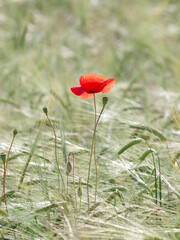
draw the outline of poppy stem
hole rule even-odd
[[[15,136],[14,134],[13,136],[9,150],[7,156],[5,167],[7,169],[9,158],[12,146],[14,142]]]
[[[67,175],[67,196],[68,194],[68,173]]]
[[[94,103],[95,119],[95,123],[93,136],[91,150],[90,154],[89,167],[88,172],[87,187],[87,191],[88,207],[88,212],[90,208],[89,193],[89,187],[90,175],[91,165],[93,150],[93,146],[94,148],[94,156],[96,172],[96,177],[95,194],[95,204],[93,205],[96,205],[97,186],[98,184],[98,173],[96,157],[95,153],[96,153],[95,149],[96,139],[96,129],[99,122],[101,116],[103,112],[106,105],[107,104],[103,104],[103,106],[99,115],[96,121],[96,106],[95,93],[94,96]]]
[[[75,179],[75,158],[74,153],[71,153],[73,157],[73,181],[74,193],[75,199],[76,213],[77,215],[77,197],[76,192]]]
[[[93,95],[94,97],[94,115],[95,113],[94,126],[95,129],[94,134],[94,159],[96,174],[96,179],[95,190],[95,194],[94,205],[96,205],[96,197],[97,193],[98,177],[98,171],[96,157],[96,126],[97,128],[96,121],[96,101],[95,94]]]
[[[4,163],[4,167],[3,182],[3,190],[1,199],[1,203],[4,196],[4,201],[6,209],[7,216],[8,214],[7,203],[6,198],[5,186],[6,184],[6,163]]]
[[[8,152],[7,157],[3,164],[4,164],[4,168],[3,181],[3,189],[1,198],[0,203],[0,207],[2,202],[3,197],[4,195],[4,201],[6,208],[6,212],[8,216],[7,202],[6,199],[6,194],[5,190],[6,184],[6,172],[7,168],[10,155],[11,150],[14,142],[15,137],[17,134],[17,129],[14,129],[13,132],[13,136]]]
[[[60,189],[60,180],[59,175],[60,175],[63,187],[63,190],[65,190],[65,186],[63,177],[59,166],[57,154],[57,138],[55,129],[50,119],[48,114],[46,114],[47,119],[53,131],[55,140],[55,157],[56,165],[58,173],[59,191]]]
[[[81,181],[81,177],[79,177],[78,191],[78,197],[80,198],[79,203],[79,215],[81,211],[81,206],[82,194],[82,190]]]

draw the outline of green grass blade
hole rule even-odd
[[[150,153],[154,152],[152,151],[154,150],[150,149],[148,150],[142,154],[142,156],[140,158],[140,163],[142,163]]]
[[[122,153],[131,147],[137,144],[139,144],[144,140],[142,139],[137,139],[135,140],[134,140],[125,145],[124,147],[119,150],[118,155],[122,154]]]
[[[35,139],[31,149],[30,154],[23,169],[20,179],[19,186],[18,185],[18,189],[19,191],[24,180],[26,173],[28,167],[34,153],[39,140],[40,140],[41,133],[44,125],[44,122],[42,122],[39,129],[38,133]]]
[[[167,140],[165,136],[162,136],[164,135],[157,130],[153,128],[147,126],[139,125],[130,125],[130,128],[141,130],[147,131],[151,133],[157,137],[162,141],[166,141]]]

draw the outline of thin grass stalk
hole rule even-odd
[[[157,192],[157,177],[156,166],[153,152],[152,155],[153,161],[155,172],[154,172],[155,186],[155,203],[157,204],[158,195]]]
[[[59,175],[60,175],[63,187],[63,191],[65,188],[65,186],[63,177],[59,166],[57,154],[57,138],[56,134],[55,129],[47,113],[46,115],[49,122],[49,124],[50,124],[54,134],[55,140],[55,158],[57,169],[59,173],[58,178],[59,190],[60,192],[60,180]]]
[[[6,160],[3,164],[4,166],[3,182],[3,189],[1,198],[0,205],[0,207],[2,202],[3,196],[4,194],[4,201],[6,208],[7,216],[8,214],[7,204],[6,197],[5,189],[6,183],[6,172],[8,164],[8,162],[10,154],[14,141],[16,134],[17,134],[17,130],[15,129],[13,132],[13,136],[8,152]]]
[[[0,232],[0,233],[2,240],[6,240],[5,239],[3,235],[4,234]]]
[[[72,170],[72,166],[70,161],[70,157],[72,154],[73,153],[69,153],[68,158],[68,160],[66,162],[66,170],[67,184],[66,182],[67,186],[67,196],[68,194],[68,187],[69,183],[68,182],[69,178],[69,174],[70,174]]]
[[[67,196],[68,194],[68,173],[67,175]]]
[[[81,177],[79,179],[78,194],[80,199],[79,204],[79,215],[81,211],[81,207],[82,195],[82,190]]]
[[[61,134],[62,148],[63,155],[65,163],[66,165],[67,161],[67,156],[66,145],[66,141],[64,131],[64,126],[62,122],[61,127]]]
[[[6,182],[6,172],[9,158],[11,149],[15,138],[15,135],[13,135],[13,139],[12,139],[11,143],[7,156],[6,162],[4,164],[4,170],[3,183],[3,187],[4,197],[4,201],[6,208],[6,212],[8,216],[8,212],[7,203],[5,190]]]
[[[4,165],[4,169],[3,180],[3,189],[1,199],[1,203],[4,195],[4,201],[6,209],[7,216],[8,214],[7,203],[6,198],[5,186],[6,184],[6,163],[2,164]]]
[[[32,158],[34,153],[39,140],[41,135],[42,130],[44,126],[44,121],[43,121],[40,126],[38,133],[33,143],[29,156],[26,162],[21,175],[20,180],[18,187],[18,191],[20,190],[24,180],[26,173],[27,170],[30,162]]]
[[[156,177],[156,181],[154,181],[154,183],[150,191],[149,196],[151,196],[153,191],[155,187],[155,184],[158,180],[159,176]]]
[[[75,180],[75,163],[74,159],[75,161],[74,153],[71,153],[73,157],[73,179],[74,193],[75,197],[76,211],[76,215],[77,213],[77,197],[76,193]]]
[[[3,179],[3,188],[2,195],[0,201],[0,208],[2,203],[3,198],[4,196],[4,201],[6,209],[7,219],[10,225],[12,225],[10,219],[8,217],[8,211],[6,197],[5,187],[6,173],[6,159],[7,161],[6,155],[7,154],[4,153],[0,154],[0,157],[3,163],[4,170]],[[16,240],[16,237],[14,229],[12,229],[14,237],[15,240]],[[15,135],[14,132],[15,132],[14,130],[13,135],[14,137],[17,133],[17,129]],[[3,240],[4,238],[4,237],[2,233],[1,234]],[[11,149],[12,146],[10,146],[10,149]],[[9,150],[9,155],[10,153],[10,152]]]
[[[159,198],[160,206],[162,206],[162,190],[161,177],[161,168],[160,159],[158,155],[158,153],[155,155],[157,155],[159,170]]]
[[[7,156],[5,167],[7,170],[7,167],[8,163],[11,150],[12,146],[13,146],[14,140],[16,135],[13,135],[13,136],[9,150]]]
[[[151,150],[152,150],[151,154],[152,156],[154,168],[154,177],[155,181],[154,179],[155,183],[154,182],[155,189],[155,203],[157,204],[158,203],[158,199],[157,186],[157,176],[156,167],[155,160],[153,152],[153,150],[150,145],[146,142],[146,143],[150,149]]]
[[[81,208],[82,196],[80,196],[79,209],[79,215],[81,212]]]

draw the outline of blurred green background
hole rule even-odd
[[[179,57],[180,49],[180,20],[179,16],[180,2],[173,0],[155,1],[149,0],[112,0],[52,0],[48,1],[38,0],[1,0],[0,5],[1,10],[0,19],[0,34],[1,38],[0,51],[0,102],[7,101],[21,107],[27,115],[41,110],[42,106],[47,104],[48,100],[52,97],[52,91],[61,96],[69,108],[73,100],[69,88],[74,85],[78,85],[79,76],[86,73],[96,73],[115,78],[117,82],[115,89],[110,95],[120,96],[123,91],[117,87],[123,87],[130,91],[135,84],[143,85],[143,92],[150,95],[156,89],[160,87],[166,90],[172,90],[176,92],[180,86],[180,61]],[[2,109],[4,118],[1,114],[1,123],[8,118],[8,123],[12,118],[6,115],[8,110],[5,105],[6,112]]]
[[[139,82],[151,86],[176,87],[180,85],[179,78],[180,65],[179,58],[179,40],[180,36],[179,23],[179,1],[158,1],[138,0],[134,1],[128,0],[115,0],[111,1],[105,0],[79,0],[75,1],[71,0],[53,0],[49,1],[35,0],[1,0],[0,30],[1,38],[1,54],[0,58],[1,74],[1,97],[5,98],[8,97],[17,101],[20,99],[32,98],[31,94],[37,95],[43,93],[47,94],[48,90],[53,89],[60,91],[65,90],[65,84],[67,88],[77,80],[81,74],[93,72],[116,78],[118,82],[130,82],[133,78],[137,77]]]

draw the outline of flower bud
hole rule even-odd
[[[107,97],[103,97],[102,102],[103,102],[103,106],[105,106],[107,104],[108,100],[108,98]]]
[[[15,129],[13,131],[13,136],[15,137],[17,135],[18,131],[19,130]]]
[[[43,107],[43,112],[47,115],[48,114],[48,110],[47,107]]]
[[[81,181],[81,177],[79,177],[79,181],[77,193],[79,198],[80,196],[81,198],[82,194]]]
[[[70,162],[68,161],[67,160],[66,167],[66,174],[69,174],[72,170],[72,166]]]
[[[78,189],[77,193],[79,198],[82,196],[82,190],[79,186]]]
[[[1,153],[0,156],[1,159],[2,161],[4,165],[6,161],[6,154],[5,153]]]

